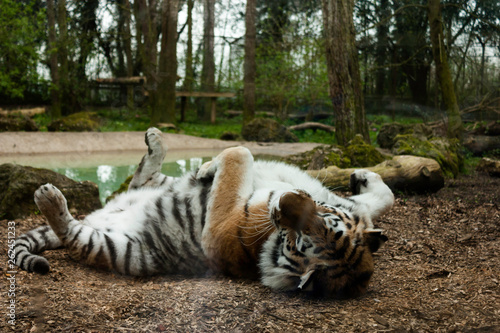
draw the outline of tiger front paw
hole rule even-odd
[[[350,188],[353,195],[361,194],[372,191],[374,186],[381,184],[385,185],[380,175],[371,171],[363,169],[359,169],[354,171],[351,175],[350,180]]]
[[[208,179],[213,178],[217,169],[217,162],[215,157],[213,160],[205,163],[200,167],[197,173],[196,178],[199,179]]]

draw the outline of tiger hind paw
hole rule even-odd
[[[67,207],[67,202],[61,191],[51,184],[46,184],[39,187],[39,188],[35,193],[34,198],[35,202],[40,210],[46,217],[56,234],[65,232],[67,228],[68,223],[72,218]]]

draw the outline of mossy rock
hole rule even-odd
[[[0,116],[0,132],[11,131],[38,131],[39,129],[34,121],[28,117],[20,114],[13,114],[6,116]]]
[[[340,168],[359,167],[367,167],[376,165],[388,159],[388,157],[379,152],[376,148],[364,141],[361,135],[357,135],[349,144],[346,148],[342,149],[341,147],[330,145],[319,146],[310,151],[303,153],[289,156],[283,159],[287,163],[295,165],[304,170],[317,170],[331,166],[336,166]]]
[[[316,147],[312,150],[302,153],[288,156],[282,159],[283,161],[289,164],[295,165],[304,170],[318,170],[333,165],[341,167],[349,167],[351,163],[350,159],[348,157],[344,156],[342,150],[335,146],[331,145],[324,145]]]
[[[285,127],[276,121],[271,119],[261,118],[257,118],[244,125],[242,129],[242,135],[244,139],[248,141],[267,142],[297,142],[298,138]]]
[[[388,158],[380,152],[374,147],[364,141],[362,136],[358,134],[350,141],[348,145],[344,150],[344,156],[350,159],[350,167],[367,167],[376,165],[384,161]]]
[[[133,175],[131,175],[126,178],[126,179],[120,186],[120,187],[109,196],[105,199],[106,204],[107,203],[116,197],[117,195],[127,191],[130,183],[133,177]]]
[[[413,134],[422,139],[423,140],[432,136],[433,134],[432,129],[428,126],[424,124],[410,124],[390,123],[382,125],[379,132],[377,136],[377,142],[381,148],[390,149],[393,147],[396,141],[396,136],[403,134]]]
[[[413,134],[405,134],[401,135],[397,135],[395,139],[396,141],[392,150],[393,154],[398,155],[411,155],[431,158],[437,161],[440,165],[445,175],[449,177],[456,177],[463,166],[463,159],[459,151],[460,147],[458,140],[453,139],[451,140],[445,138],[437,137],[429,139],[422,139]]]
[[[66,197],[69,209],[77,212],[80,214],[87,214],[102,207],[99,197],[99,191],[97,185],[89,181],[79,182],[72,180],[65,176],[46,169],[41,169],[11,164],[2,164],[0,167],[0,219],[10,219],[23,218],[32,213],[39,212],[34,200],[34,192],[43,184],[50,183],[57,187]]]
[[[93,131],[97,131],[100,126],[101,121],[100,118],[96,112],[78,112],[65,117],[54,121],[47,126],[48,131],[71,131],[76,132]]]

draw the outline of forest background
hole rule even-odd
[[[448,135],[460,138],[463,120],[498,120],[500,104],[500,3],[495,0],[464,1],[460,0],[392,0],[355,1],[315,0],[240,1],[232,0],[95,0],[83,1],[61,0],[3,0],[0,5],[0,98],[2,108],[16,108],[23,105],[47,105],[52,119],[90,108],[106,108],[121,115],[128,110],[154,125],[160,122],[178,123],[180,103],[174,91],[233,92],[235,97],[217,99],[218,111],[243,110],[242,122],[248,122],[260,111],[270,112],[281,122],[293,115],[308,119],[319,119],[336,127],[338,143],[344,143],[358,132],[368,140],[366,114],[396,117],[416,117],[426,121],[458,118],[458,127]],[[208,122],[210,105],[208,98],[187,98],[188,120],[196,122]]]

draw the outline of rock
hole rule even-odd
[[[271,119],[261,118],[257,118],[242,127],[242,135],[244,139],[248,141],[267,142],[297,142],[298,138],[285,127],[276,121]]]
[[[476,168],[476,171],[488,173],[490,176],[495,177],[500,177],[500,160],[497,160],[489,158],[482,158]]]
[[[463,159],[459,151],[460,146],[458,140],[450,139],[439,137],[428,139],[424,139],[413,134],[404,134],[396,136],[394,145],[391,152],[395,155],[411,155],[431,158],[437,161],[443,170],[443,172],[446,176],[453,177],[457,176],[463,164]]]
[[[348,146],[343,149],[339,147],[331,145],[325,145],[319,146],[310,151],[301,154],[297,154],[289,156],[283,159],[286,163],[293,164],[304,170],[317,170],[331,166],[336,166],[341,168],[356,167],[366,167],[376,165],[384,161],[388,158],[381,153],[374,147],[364,141],[361,135],[357,135],[354,139],[349,142]]]
[[[381,148],[390,149],[392,148],[395,142],[394,140],[397,135],[402,133],[406,130],[406,126],[398,123],[388,123],[390,124],[385,124],[381,126],[380,130],[377,136],[377,142]]]
[[[233,141],[238,140],[240,136],[238,133],[228,131],[223,133],[222,133],[220,137],[221,140],[229,141]]]
[[[396,136],[402,134],[413,134],[420,138],[421,140],[425,140],[433,135],[432,129],[428,126],[424,124],[419,124],[405,125],[397,123],[389,123],[382,126],[377,136],[377,142],[381,148],[390,149],[394,146]]]
[[[65,176],[46,169],[40,169],[11,164],[2,164],[0,167],[0,218],[9,219],[23,218],[34,212],[39,211],[33,199],[35,190],[43,184],[50,183],[58,187],[65,196],[70,210],[75,210],[80,214],[86,214],[102,207],[99,197],[99,191],[97,185],[89,181],[81,182],[77,182],[70,179]]]
[[[96,112],[78,112],[65,117],[54,121],[47,126],[48,131],[72,131],[76,132],[91,131],[97,131],[100,125],[100,118]]]
[[[39,129],[34,121],[28,117],[20,114],[10,114],[8,115],[0,116],[0,132],[9,131],[38,131]]]

